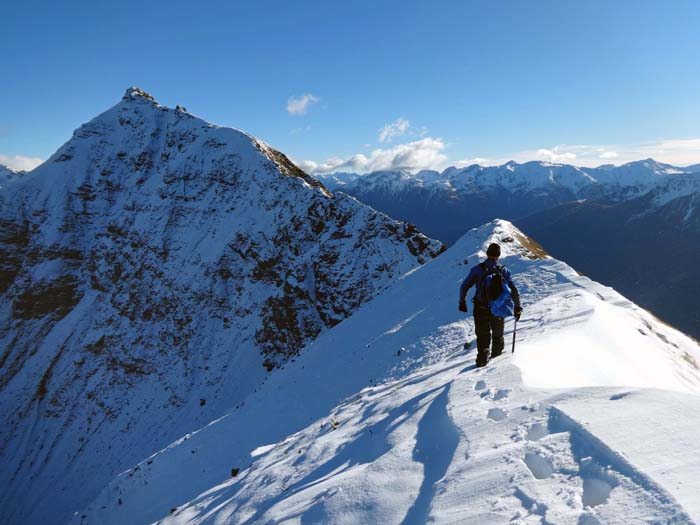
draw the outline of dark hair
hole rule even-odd
[[[493,243],[489,245],[489,246],[486,253],[488,257],[496,257],[496,258],[500,257],[501,253],[501,249],[499,245],[495,243]]]

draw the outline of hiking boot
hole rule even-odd
[[[502,355],[503,351],[501,350],[496,351],[494,350],[491,354],[491,359],[492,359],[501,355]]]
[[[489,360],[489,354],[488,350],[479,350],[477,355],[476,362],[476,366],[479,367],[485,367]]]

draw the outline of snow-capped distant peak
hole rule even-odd
[[[637,197],[654,189],[669,177],[692,172],[695,167],[680,168],[658,162],[652,159],[646,159],[617,166],[603,165],[596,168],[588,168],[543,161],[532,161],[521,163],[512,160],[499,166],[483,166],[476,164],[463,168],[450,167],[440,172],[428,170],[414,174],[402,170],[375,172],[364,175],[358,175],[344,181],[345,190],[362,197],[363,193],[377,190],[394,193],[413,191],[417,188],[430,187],[434,189],[442,188],[451,194],[468,195],[502,189],[514,193],[532,192],[537,196],[549,192],[557,199],[605,198],[618,201]],[[333,178],[332,174],[323,177]]]

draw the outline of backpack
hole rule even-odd
[[[514,315],[514,304],[510,288],[503,278],[503,266],[496,265],[494,271],[483,276],[483,288],[490,312],[496,317],[509,317]],[[482,262],[482,270],[486,273],[486,266]]]

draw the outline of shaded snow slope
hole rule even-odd
[[[697,442],[700,419],[700,346],[611,290],[575,273],[568,265],[551,258],[507,221],[497,221],[467,233],[440,257],[415,270],[318,339],[230,413],[127,470],[109,484],[92,504],[73,518],[75,524],[161,523],[165,524],[342,523],[396,523],[567,524],[571,525],[666,523],[689,524],[700,519]],[[519,326],[516,354],[499,357],[484,369],[476,369],[472,318],[457,311],[458,285],[471,266],[479,261],[491,241],[503,243],[503,263],[512,270],[526,309]]]
[[[266,143],[238,130],[212,125],[184,111],[159,106],[149,94],[131,87],[118,104],[81,127],[50,159],[0,192],[0,498],[4,523],[65,523],[74,511],[90,502],[101,486],[123,469],[226,412],[266,380],[271,370],[282,364],[327,328],[335,325],[406,272],[438,254],[443,247],[406,224],[395,221],[345,195],[335,196]]]
[[[3,190],[9,185],[20,178],[25,172],[17,172],[5,166],[0,164],[0,190]]]

